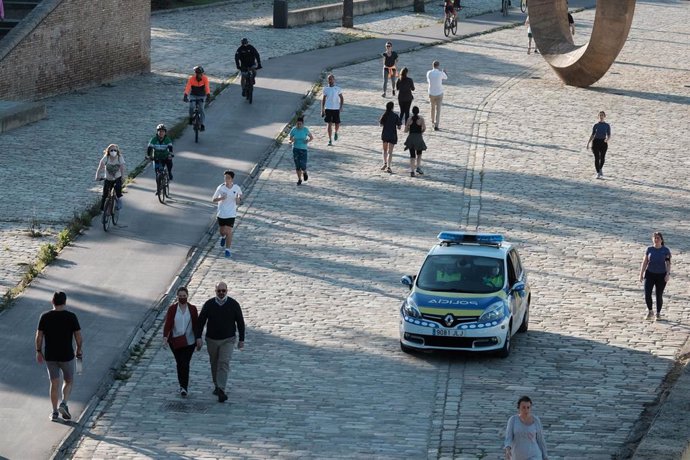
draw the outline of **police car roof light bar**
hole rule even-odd
[[[468,243],[472,244],[500,246],[504,240],[503,236],[499,234],[479,233],[471,233],[455,231],[444,231],[439,233],[437,238],[443,243],[449,244],[464,244]]]

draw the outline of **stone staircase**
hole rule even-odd
[[[22,19],[32,11],[37,5],[41,3],[41,0],[3,0],[5,16],[4,20],[0,20],[0,40],[2,40],[16,25],[20,23]]]

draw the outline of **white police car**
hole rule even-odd
[[[514,333],[527,331],[531,296],[526,274],[517,251],[510,243],[504,242],[502,235],[444,231],[437,236],[440,242],[430,250],[418,274],[403,276],[400,282],[410,288],[411,292],[403,302],[400,311],[400,344],[402,351],[409,353],[416,350],[446,350],[497,351],[501,357],[507,357],[511,350],[511,338]]]

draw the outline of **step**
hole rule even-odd
[[[0,101],[0,134],[11,130],[42,119],[46,117],[46,107],[44,103],[30,102]]]

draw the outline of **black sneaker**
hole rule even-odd
[[[57,410],[54,410],[49,417],[50,420],[53,421],[57,421],[59,418],[59,414]]]
[[[424,174],[421,168],[416,168],[416,172],[418,175],[422,175]]]
[[[63,402],[59,405],[58,409],[63,419],[68,420],[72,419],[71,418],[71,414],[69,412],[67,404]]]
[[[205,131],[205,125],[203,124],[201,124],[200,129],[200,131]]]
[[[216,395],[220,395],[219,394],[220,389],[217,387],[215,387],[212,393],[212,394],[218,396]]]
[[[226,401],[228,398],[228,397],[225,392],[221,389],[219,387],[218,392],[218,402],[222,403]]]
[[[182,397],[186,397],[188,394],[187,390],[185,388],[181,387],[180,386],[179,392]]]
[[[308,175],[307,171],[304,171],[303,174],[303,178],[304,182],[308,181]]]
[[[243,88],[242,93],[242,97],[246,97],[246,92]]]
[[[302,180],[300,179],[298,179],[297,184],[299,187],[302,183]]]

